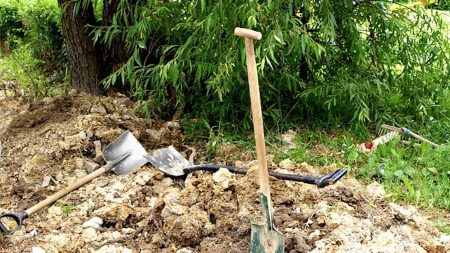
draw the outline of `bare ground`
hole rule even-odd
[[[260,219],[260,209],[256,171],[250,151],[237,150],[231,145],[223,147],[216,161],[253,167],[246,176],[233,175],[224,170],[217,173],[197,172],[184,178],[170,178],[148,165],[122,176],[111,174],[103,175],[27,219],[22,229],[13,235],[0,237],[0,252],[94,252],[249,252],[251,222]],[[131,102],[123,96],[107,97],[93,97],[73,92],[65,98],[46,98],[42,102],[30,103],[0,95],[0,212],[24,210],[90,172],[85,163],[99,157],[93,141],[100,141],[103,148],[125,130],[130,129],[148,151],[172,145],[189,155],[181,131],[175,124],[159,123],[133,116]],[[323,189],[303,184],[271,179],[272,196],[277,227],[285,236],[286,252],[450,252],[450,236],[441,233],[414,207],[389,203],[380,185],[373,183],[366,188],[349,175],[337,184]],[[288,172],[302,174],[320,174],[333,168],[314,168],[306,164],[290,164]],[[282,166],[270,162],[270,168],[276,169]]]

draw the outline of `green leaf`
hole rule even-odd
[[[169,69],[169,75],[173,83],[176,84],[178,80],[179,75],[178,66],[176,62],[172,63]]]
[[[201,11],[203,12],[205,10],[206,6],[206,0],[201,0]]]

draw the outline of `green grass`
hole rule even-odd
[[[297,163],[306,162],[311,165],[319,167],[330,165],[335,162],[338,167],[346,167],[351,174],[361,181],[368,184],[375,180],[379,181],[384,187],[391,200],[410,203],[425,209],[439,209],[450,210],[450,143],[442,142],[449,133],[450,120],[443,118],[432,127],[426,126],[421,129],[412,128],[418,133],[428,137],[426,130],[435,129],[431,140],[444,144],[435,149],[425,143],[417,147],[400,145],[400,137],[384,145],[380,145],[373,153],[365,154],[357,152],[357,144],[368,141],[359,139],[357,134],[348,130],[335,129],[327,130],[320,128],[313,130],[298,129],[294,148],[286,152],[281,151],[286,144],[282,143],[279,132],[266,133],[267,153],[275,155],[275,163],[287,158]],[[188,125],[185,129],[188,139],[193,137],[195,132],[203,127],[202,133],[210,136],[205,138],[208,144],[220,145],[225,142],[231,142],[244,149],[254,150],[254,142],[252,133],[241,133],[241,135],[213,131],[210,127],[206,127],[205,123]],[[386,172],[380,177],[374,177],[374,174],[378,173],[380,164],[384,164]]]
[[[438,220],[436,223],[436,227],[442,232],[448,234],[450,234],[450,223],[448,221]]]
[[[338,166],[348,167],[358,179],[368,183],[374,180],[374,173],[378,173],[380,164],[384,164],[385,170],[384,174],[379,181],[394,200],[403,201],[414,204],[423,208],[440,208],[450,210],[450,165],[449,161],[450,155],[450,144],[445,144],[435,149],[424,143],[420,147],[404,146],[399,145],[400,139],[394,140],[387,144],[379,146],[375,151],[370,154],[359,153],[356,148],[357,141],[348,131],[336,136],[328,136],[319,132],[307,131],[297,139],[296,147],[287,153],[278,155],[279,159],[289,158],[296,162],[306,162],[315,166],[325,166],[335,162]]]
[[[49,77],[45,75],[40,67],[41,62],[32,56],[32,50],[28,44],[18,42],[20,45],[9,53],[0,52],[0,81],[16,81],[20,87],[15,87],[19,90],[20,89],[24,91],[24,95],[31,98],[48,96],[52,96],[64,93],[68,83],[63,83],[59,82],[65,78],[61,76],[65,73],[55,73]]]
[[[70,214],[73,210],[73,207],[70,205],[66,203],[58,202],[57,204],[61,209],[64,215],[66,216]]]

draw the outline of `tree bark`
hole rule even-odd
[[[102,53],[96,49],[91,38],[90,39],[88,25],[94,25],[96,21],[94,14],[92,5],[90,3],[86,9],[81,9],[75,17],[74,14],[74,2],[69,0],[58,0],[58,4],[63,11],[62,16],[62,23],[67,49],[67,55],[71,77],[72,86],[78,89],[89,93],[98,95],[104,92],[100,82],[105,76],[104,71],[102,71]]]
[[[124,63],[131,57],[130,53],[127,49],[125,43],[119,35],[113,39],[110,46],[104,44],[104,53],[103,60],[107,69],[106,70],[107,73],[111,73],[121,67],[123,63]],[[108,26],[112,25],[112,20],[114,15],[117,11],[119,1],[104,1],[103,11],[102,16],[102,26]],[[130,2],[133,3],[133,1]]]

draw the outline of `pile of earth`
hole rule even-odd
[[[247,175],[234,175],[223,169],[215,173],[196,172],[183,178],[169,177],[149,165],[122,176],[107,173],[66,196],[50,207],[42,210],[28,218],[21,230],[12,235],[0,237],[0,252],[215,252],[249,252],[251,222],[261,219],[256,168],[252,152],[238,149],[232,145],[224,145],[215,160],[238,166],[251,168]],[[204,148],[198,143],[185,143],[180,126],[177,122],[156,122],[133,115],[133,102],[119,94],[112,97],[95,97],[71,91],[67,96],[59,98],[46,98],[40,102],[28,103],[16,98],[0,96],[0,212],[24,210],[92,171],[101,161],[101,150],[125,130],[130,130],[148,151],[172,145],[197,162],[201,159],[200,155],[193,157],[186,144],[201,152]],[[441,233],[413,207],[389,203],[381,186],[375,182],[365,187],[349,175],[337,184],[323,189],[300,183],[271,179],[271,188],[277,229],[284,234],[287,252],[450,252],[450,236]],[[332,171],[336,167],[314,168],[306,164],[295,164],[286,159],[277,165],[269,159],[270,169],[299,174],[320,174]]]

